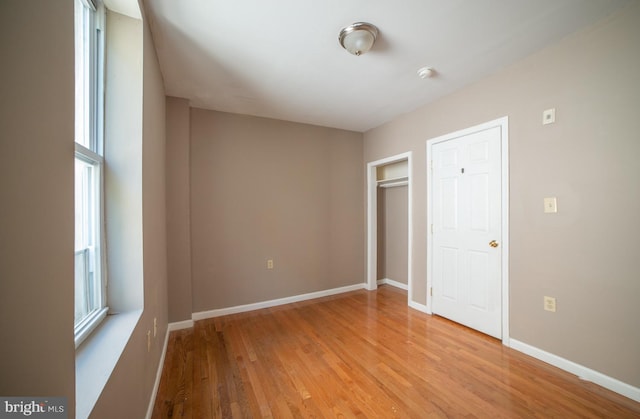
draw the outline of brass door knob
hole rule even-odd
[[[492,240],[489,244],[491,247],[495,248],[499,246],[498,242],[496,240]]]

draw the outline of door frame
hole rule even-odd
[[[508,116],[494,120],[430,139],[426,141],[426,156],[427,168],[426,172],[427,198],[427,296],[427,311],[432,314],[432,299],[430,291],[433,283],[432,263],[433,259],[433,238],[431,228],[433,222],[432,169],[432,149],[435,144],[448,141],[480,131],[496,127],[500,128],[501,138],[501,204],[502,218],[501,223],[502,235],[501,239],[502,257],[501,270],[502,276],[501,297],[502,327],[502,342],[505,346],[509,346],[509,217],[509,181]]]
[[[412,210],[413,204],[412,189],[412,156],[413,152],[410,151],[367,163],[367,275],[365,286],[367,290],[377,290],[377,253],[378,249],[377,236],[378,219],[377,208],[377,167],[401,161],[407,161],[408,215],[408,236],[407,259],[408,269],[407,273],[408,291],[408,301],[412,302],[412,285],[413,281],[412,268],[413,235]]]

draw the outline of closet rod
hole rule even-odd
[[[408,185],[408,181],[406,180],[402,181],[400,181],[384,183],[380,183],[378,186],[382,188],[399,187]]]

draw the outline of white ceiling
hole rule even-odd
[[[145,0],[144,5],[150,24],[164,80],[167,95],[189,99],[192,106],[222,111],[280,119],[363,132],[482,78],[608,15],[631,0],[325,0]],[[340,47],[337,37],[341,28],[357,21],[373,22],[381,32],[371,52],[359,57],[351,55]],[[423,80],[417,77],[416,70],[426,64],[438,71],[435,77]]]

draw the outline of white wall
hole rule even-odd
[[[135,143],[135,152],[141,151],[140,157],[135,163],[135,173],[141,176],[131,180],[134,186],[140,181],[140,194],[136,198],[140,200],[141,217],[136,217],[139,224],[133,223],[126,226],[141,230],[142,242],[138,251],[142,251],[142,278],[131,278],[131,280],[140,280],[143,304],[142,314],[107,383],[91,414],[91,418],[144,418],[146,413],[158,369],[168,322],[167,270],[166,264],[165,161],[165,100],[163,83],[149,30],[146,22],[112,13],[109,21],[120,20],[120,27],[125,26],[141,37],[134,39],[129,38],[130,45],[135,46],[134,40],[139,40],[137,57],[142,58],[141,77],[141,90],[131,89],[126,97],[133,106],[142,105],[140,117],[141,135],[130,139]],[[147,332],[151,332],[151,348],[147,350]],[[154,319],[157,319],[158,333],[153,337]],[[126,37],[129,32],[124,31],[120,34]]]
[[[142,142],[143,130],[143,25],[141,21],[116,13],[108,12],[106,26],[105,117],[105,209],[107,241],[108,293],[110,312],[119,313],[143,308],[143,182],[143,146]]]

